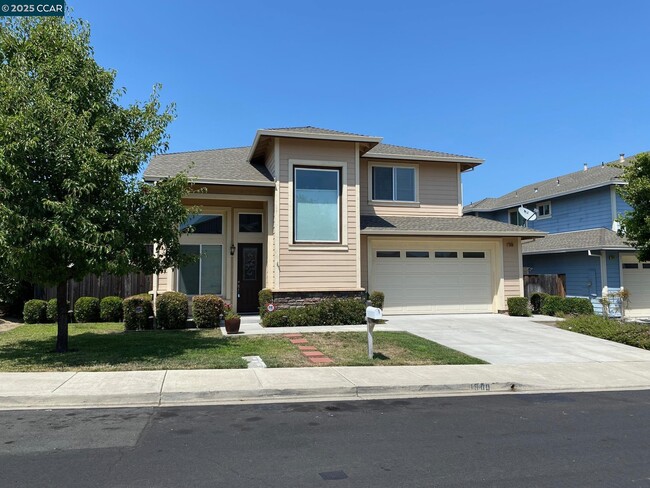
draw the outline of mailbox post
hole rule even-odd
[[[386,321],[382,320],[382,310],[378,308],[371,306],[371,302],[367,300],[366,305],[367,305],[366,312],[367,329],[368,351],[368,355],[369,359],[373,359],[374,354],[373,349],[373,335],[374,328],[377,323],[383,323]]]

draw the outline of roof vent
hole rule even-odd
[[[538,188],[536,186],[534,189],[535,194],[536,193],[538,192]]]
[[[560,184],[560,180],[558,177],[556,181],[557,186],[561,185]]]
[[[587,163],[584,163],[583,171],[587,171],[588,167]]]
[[[619,161],[620,163],[624,163],[625,161],[625,156],[624,158],[625,154],[624,153],[620,153],[619,157]]]

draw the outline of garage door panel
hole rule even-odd
[[[487,259],[467,258],[435,258],[435,243],[427,249],[419,246],[418,251],[429,250],[430,258],[406,258],[406,248],[392,247],[393,251],[400,250],[401,258],[376,258],[376,249],[370,254],[372,260],[369,279],[371,289],[383,291],[385,295],[384,312],[389,313],[488,313],[493,311],[493,280],[490,251],[478,246],[469,250],[484,252]],[[458,256],[463,256],[462,251],[468,250],[466,245],[462,250],[445,249],[447,251],[458,252]]]
[[[623,267],[623,286],[629,291],[630,295],[629,302],[627,308],[626,315],[630,317],[650,317],[650,269],[642,265],[647,263],[637,264],[637,268],[630,269]]]

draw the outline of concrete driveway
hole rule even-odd
[[[531,318],[486,314],[466,315],[413,315],[387,316],[388,322],[385,326],[379,326],[376,330],[404,330],[494,364],[627,362],[634,361],[650,362],[650,352],[633,347],[563,330],[547,324],[555,319],[547,317],[535,317]]]

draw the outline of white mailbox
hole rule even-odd
[[[367,319],[378,320],[382,319],[382,310],[379,308],[368,306],[366,309],[366,317]]]

